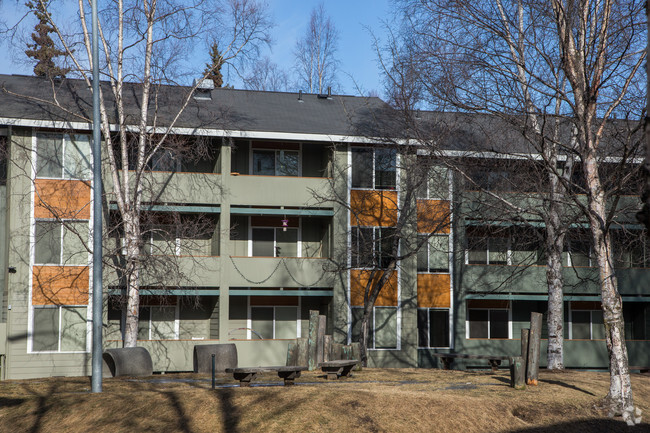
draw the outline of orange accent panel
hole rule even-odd
[[[90,204],[91,199],[90,188],[90,183],[76,180],[63,180],[35,179],[34,216],[37,218],[56,218],[89,219],[91,207]]]
[[[88,305],[89,280],[89,267],[85,266],[33,266],[33,278],[32,305]]]
[[[450,210],[449,201],[445,200],[417,200],[417,227],[419,233],[450,233]]]
[[[367,284],[372,271],[355,269],[350,271],[351,285],[351,306],[364,306],[364,295]],[[393,273],[386,284],[382,289],[375,303],[375,306],[397,306],[397,272],[393,272]],[[381,271],[375,273],[373,280],[373,284],[377,282],[382,275]]]
[[[417,299],[419,308],[450,308],[450,288],[451,282],[449,274],[417,274]]]
[[[397,192],[390,190],[350,190],[350,218],[352,226],[375,226],[388,227],[395,226],[397,221]]]

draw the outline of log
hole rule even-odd
[[[342,359],[342,350],[343,344],[339,343],[332,343],[331,350],[331,360],[338,360]]]
[[[324,338],[326,330],[326,316],[320,314],[318,317],[317,339],[316,354],[316,363],[319,364],[323,362],[324,358]]]
[[[531,317],[528,357],[526,371],[526,381],[527,385],[537,386],[538,384],[539,363],[541,339],[542,321],[542,313],[532,312]]]
[[[309,326],[308,345],[308,367],[309,371],[314,371],[317,366],[316,358],[317,360],[317,342],[319,315],[317,310],[310,310]]]
[[[332,351],[332,336],[330,335],[325,335],[323,341],[323,362],[327,362],[333,360],[332,355],[331,357]]]
[[[361,358],[360,343],[358,342],[352,342],[350,346],[351,346],[351,359],[353,359],[360,360]],[[354,366],[352,370],[355,371],[361,371],[362,369],[362,363],[360,362]]]
[[[297,342],[290,342],[288,343],[287,352],[287,357],[286,364],[287,366],[298,365],[297,360],[298,362],[298,347]]]
[[[528,363],[529,338],[530,333],[530,329],[526,328],[521,328],[521,356],[523,364],[524,371],[526,376],[527,367]]]
[[[512,387],[519,390],[525,389],[526,385],[525,364],[521,356],[510,357],[510,364],[511,386]]]
[[[303,337],[304,338],[298,338],[296,342],[297,344],[297,357],[298,355],[297,362],[293,365],[302,366],[308,366],[308,339]]]
[[[352,350],[351,345],[344,345],[342,346],[341,359],[344,360],[351,360],[355,358],[352,358]]]

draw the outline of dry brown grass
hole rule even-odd
[[[294,387],[273,386],[237,387],[210,389],[209,377],[189,374],[156,376],[142,380],[110,379],[104,381],[103,394],[90,394],[89,378],[53,378],[34,380],[0,382],[0,432],[220,432],[262,432],[275,431],[298,432],[350,432],[357,431],[380,432],[547,432],[650,432],[650,376],[632,375],[636,403],[644,410],[645,423],[630,429],[618,419],[611,420],[595,408],[608,389],[608,374],[590,372],[540,373],[540,385],[519,392],[509,387],[507,373],[468,372],[413,369],[365,369],[350,379],[328,382],[318,373],[304,373]],[[255,383],[280,383],[276,377],[267,375]],[[234,384],[233,380],[225,375],[218,378],[219,384]]]

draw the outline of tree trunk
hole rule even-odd
[[[598,265],[601,288],[601,295],[607,346],[610,365],[610,388],[605,400],[610,416],[621,415],[630,426],[641,421],[634,418],[641,413],[635,413],[628,363],[628,356],[625,342],[622,300],[617,288],[617,281],[614,273],[612,253],[610,239],[605,222],[607,217],[606,200],[601,184],[597,168],[597,162],[591,142],[587,141],[589,146],[584,159],[585,174],[587,182],[588,194],[589,219],[595,256]]]
[[[360,349],[360,354],[361,362],[363,367],[367,367],[368,356],[367,355],[368,351],[367,347],[368,343],[368,337],[369,333],[370,321],[373,306],[371,304],[370,307],[364,306],[364,313],[362,318],[359,343]]]
[[[125,271],[126,275],[127,307],[123,347],[133,347],[137,346],[139,313],[139,274],[140,266],[139,262],[140,258],[140,230],[139,217],[128,214],[124,216],[124,233],[126,253],[126,267]]]
[[[548,336],[547,359],[547,368],[550,370],[564,370],[563,355],[563,350],[564,334],[563,327],[564,317],[562,252],[564,240],[564,233],[559,234],[557,229],[552,222],[551,224],[547,224],[546,250],[548,255],[547,259],[546,272],[548,295],[548,311],[547,320]]]

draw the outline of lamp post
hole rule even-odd
[[[91,392],[96,393],[102,392],[102,319],[103,307],[102,284],[102,191],[100,113],[99,106],[99,75],[98,22],[97,0],[92,0],[92,78],[93,114],[93,218],[92,236],[93,240],[92,295],[92,369]]]

